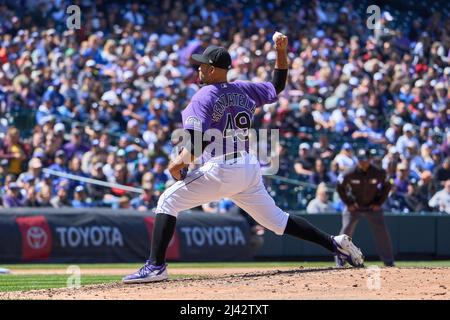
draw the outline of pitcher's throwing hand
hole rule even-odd
[[[275,49],[278,50],[284,50],[287,48],[288,40],[287,36],[277,31],[276,31],[273,36],[272,38],[275,44]]]

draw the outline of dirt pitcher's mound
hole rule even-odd
[[[250,299],[450,299],[450,268],[369,268],[365,269],[305,268],[244,273],[233,273],[233,269],[224,274],[207,274],[200,278],[176,279],[159,283],[135,285],[125,285],[121,283],[115,283],[99,285],[84,286],[79,289],[53,289],[24,292],[13,292],[0,294],[0,298],[13,299],[144,299],[237,299],[241,300]]]

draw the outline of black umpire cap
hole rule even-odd
[[[370,159],[371,157],[371,156],[370,152],[365,149],[359,149],[356,154],[356,159],[357,157],[358,161],[366,161]]]
[[[231,56],[225,48],[212,45],[206,48],[203,54],[193,54],[192,57],[193,60],[201,64],[208,64],[218,68],[225,69],[230,69],[232,61]]]

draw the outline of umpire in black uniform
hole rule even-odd
[[[386,225],[383,212],[381,208],[387,197],[391,188],[391,183],[387,180],[386,171],[372,164],[370,153],[364,149],[359,149],[356,155],[358,160],[358,164],[349,169],[340,176],[337,187],[337,191],[340,197],[346,206],[342,218],[342,228],[339,234],[346,234],[351,237],[360,218],[364,216],[368,221],[376,241],[376,246],[380,257],[386,266],[394,266],[394,260],[391,241]],[[343,266],[343,261],[337,260],[338,266]]]

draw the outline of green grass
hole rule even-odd
[[[197,262],[193,263],[177,262],[172,262],[168,264],[173,268],[243,268],[266,267],[297,267],[303,265],[311,266],[309,262]],[[83,269],[83,268],[94,269],[128,268],[138,268],[142,266],[142,263],[109,263],[105,264],[100,264],[16,264],[0,265],[0,267],[17,270],[47,269],[65,269],[71,265],[76,265]],[[311,265],[313,264],[319,266],[327,266],[332,264],[329,262],[312,262]]]
[[[69,275],[62,274],[54,275],[48,275],[28,274],[24,275],[6,274],[0,276],[0,292],[13,291],[25,291],[38,289],[59,288],[66,287]],[[331,262],[286,262],[222,262],[200,263],[170,263],[170,267],[175,268],[236,268],[281,267],[312,267],[331,267],[335,264]],[[10,264],[8,265],[0,265],[1,267],[10,269],[12,272],[21,270],[56,269],[65,269],[72,264]],[[81,280],[81,285],[85,285],[105,283],[120,281],[121,276],[117,275],[82,275]],[[401,261],[396,263],[398,267],[450,267],[450,261]],[[77,264],[82,269],[109,269],[124,268],[137,269],[142,265],[137,263],[123,263],[113,264]],[[382,263],[378,261],[368,261],[365,266],[371,266],[373,265],[382,266]],[[201,276],[183,275],[170,276],[174,278],[200,277]]]
[[[23,291],[54,288],[64,288],[68,286],[68,275],[18,275],[10,274],[8,275],[0,275],[0,292],[17,291]],[[86,285],[103,284],[111,282],[120,281],[122,277],[115,275],[83,275],[80,279],[80,285],[82,286]],[[189,275],[172,275],[172,279],[189,277]],[[69,284],[74,282],[69,280]]]
[[[15,291],[25,291],[39,289],[58,288],[67,287],[68,277],[67,275],[0,275],[0,292]],[[96,284],[106,283],[120,280],[120,276],[108,276],[86,275],[81,277],[81,285]]]
[[[262,262],[203,262],[197,263],[173,262],[169,263],[171,268],[242,268],[275,267],[327,267],[334,266],[334,262],[316,262],[294,261],[276,261],[266,262],[260,261]],[[109,263],[105,264],[100,264],[16,264],[0,265],[1,267],[13,270],[53,269],[67,269],[68,266],[72,265],[76,265],[83,269],[110,269],[125,268],[136,269],[142,266],[142,263]],[[396,262],[398,267],[423,267],[427,266],[432,267],[450,267],[450,260],[435,260],[433,261],[402,261]],[[382,266],[381,261],[367,261],[365,265],[375,265]]]

